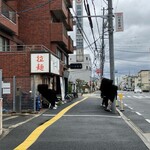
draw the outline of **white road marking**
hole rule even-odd
[[[133,109],[133,108],[129,106],[128,109],[129,107],[132,111]]]
[[[150,119],[144,119],[149,123],[150,123]]]
[[[135,113],[138,114],[139,116],[143,115],[141,113],[137,112]]]

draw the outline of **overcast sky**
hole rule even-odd
[[[150,5],[149,0],[112,0],[113,2],[113,13],[122,12],[123,12],[124,24],[124,31],[122,32],[114,32],[114,41],[115,69],[117,73],[116,76],[127,75],[135,75],[141,70],[147,69],[146,70],[150,69]],[[102,15],[102,9],[104,6],[106,10],[107,8],[107,0],[93,0],[94,5],[92,4],[92,0],[87,0],[90,6],[91,15],[95,15],[96,11],[96,15]],[[110,69],[109,64],[109,56],[108,39],[105,39],[105,45],[106,43],[105,52],[105,59],[104,76],[110,77],[109,76]],[[94,25],[94,31],[95,39],[98,39],[99,35],[99,30],[101,35],[102,31],[102,18],[98,17],[97,16],[98,25],[97,27],[96,17],[95,19],[93,16],[92,20]],[[89,19],[85,18],[83,28],[91,44],[94,41],[91,32],[88,20]],[[83,52],[92,54],[90,49],[86,48],[88,44],[84,41],[84,46],[86,49]],[[100,48],[100,41],[98,41],[97,44],[98,48]],[[115,17],[114,19],[114,27],[115,25]],[[94,12],[94,8],[95,8],[95,12]],[[94,45],[91,46],[94,47]],[[93,59],[94,55],[92,58]]]

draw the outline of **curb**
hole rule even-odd
[[[117,108],[116,109],[120,115],[123,119],[129,126],[140,138],[148,148],[149,150],[150,148],[150,136],[146,136],[146,133],[145,135],[141,129],[140,129],[128,118]]]

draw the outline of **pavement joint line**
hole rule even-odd
[[[116,108],[116,109],[120,115],[123,119],[129,126],[140,138],[148,148],[149,150],[150,148],[150,136],[146,136],[145,132],[144,134],[143,131],[136,126],[132,121],[123,114],[120,110]]]
[[[108,115],[110,116],[106,115],[63,115],[63,117],[100,117],[113,118],[121,118],[121,116],[112,116]],[[56,116],[56,114],[44,114],[41,116],[47,117],[52,116]]]

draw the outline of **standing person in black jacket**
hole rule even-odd
[[[103,100],[102,101],[102,106],[104,106],[106,111],[107,109],[108,111],[108,103],[111,91],[110,93],[111,89],[111,87],[113,82],[114,81],[106,78],[102,78],[100,89],[101,93],[101,96]]]
[[[47,93],[48,91],[48,98],[50,102],[50,108],[53,109],[57,109],[56,101],[57,101],[56,91],[53,89],[48,89]]]

